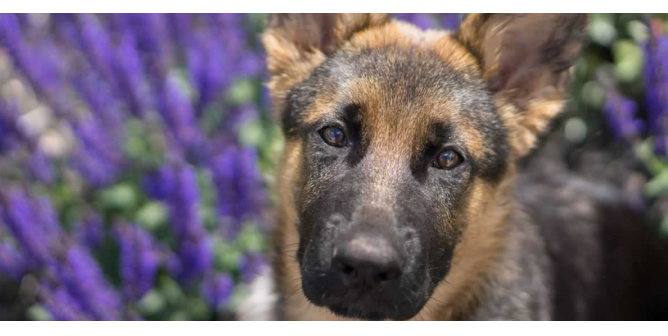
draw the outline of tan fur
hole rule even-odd
[[[504,180],[495,185],[476,179],[464,210],[466,223],[459,224],[463,233],[461,240],[455,250],[450,271],[443,282],[439,284],[427,304],[413,320],[446,320],[463,318],[469,314],[485,296],[485,289],[495,278],[514,277],[517,270],[497,263],[508,234],[506,224],[514,209],[513,191],[515,179],[514,165],[511,164]],[[396,169],[406,166],[404,161],[415,144],[424,143],[428,124],[441,116],[442,110],[451,111],[448,118],[466,134],[466,146],[476,156],[483,156],[486,150],[482,134],[448,100],[436,100],[432,92],[419,92],[422,113],[404,114],[401,124],[383,111],[400,108],[408,113],[416,107],[398,104],[382,93],[390,89],[401,90],[401,83],[383,83],[360,80],[346,86],[347,92],[321,93],[314,104],[306,113],[306,122],[314,122],[329,113],[337,95],[347,95],[352,102],[363,102],[365,107],[363,136],[373,142],[369,155],[378,166],[377,175],[373,179],[378,185],[373,197],[385,195],[383,181]],[[506,22],[486,22],[485,15],[470,15],[456,37],[445,32],[429,31],[425,32],[405,23],[387,20],[387,16],[343,15],[336,19],[333,42],[338,51],[349,52],[383,47],[389,45],[437,54],[462,75],[488,78],[498,70],[496,54],[487,57],[487,64],[480,64],[480,53],[484,52],[486,39],[506,28]],[[299,196],[292,186],[300,177],[302,148],[300,141],[287,141],[281,166],[279,219],[274,245],[281,249],[275,269],[279,288],[285,299],[283,313],[285,318],[293,320],[344,320],[326,309],[313,306],[302,293],[300,271],[295,256],[299,241],[296,206]],[[497,111],[508,128],[512,154],[509,160],[514,160],[526,154],[535,144],[538,136],[562,108],[566,76],[559,77],[556,83],[550,82],[554,77],[547,76],[536,79],[543,91],[533,93],[526,101],[518,102],[512,91],[500,92],[496,97]],[[268,53],[268,66],[272,77],[269,84],[277,111],[283,110],[287,92],[297,83],[301,82],[320,64],[325,61],[332,46],[325,47],[321,50],[300,46],[282,37],[286,34],[277,28],[271,28],[263,35],[263,42]]]

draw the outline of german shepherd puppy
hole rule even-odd
[[[666,297],[653,299],[666,285],[650,279],[662,269],[642,272],[651,256],[643,247],[650,238],[637,229],[642,226],[623,205],[618,191],[556,173],[545,178],[518,174],[517,161],[529,153],[539,137],[565,104],[570,71],[586,37],[587,15],[576,14],[469,14],[456,32],[423,30],[380,14],[270,14],[263,37],[271,77],[269,87],[286,139],[279,181],[278,223],[273,234],[273,275],[278,298],[274,318],[296,320],[362,319],[366,320],[559,319],[638,319],[661,318],[659,306]]]

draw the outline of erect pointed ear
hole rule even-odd
[[[270,14],[267,21],[262,37],[262,42],[267,55],[268,70],[271,76],[269,86],[277,111],[282,110],[282,104],[287,93],[292,86],[302,80],[319,64],[356,33],[375,27],[383,25],[389,21],[389,16],[385,14]]]
[[[267,52],[269,72],[273,75],[278,75],[286,71],[292,66],[299,62],[303,62],[308,58],[316,54],[328,55],[357,32],[386,23],[389,19],[388,14],[319,14],[270,14],[263,34],[262,41]]]
[[[471,14],[463,22],[456,36],[478,60],[484,77],[495,97],[498,111],[510,129],[511,144],[516,158],[526,154],[534,145],[538,136],[546,129],[550,122],[562,109],[567,93],[571,68],[579,55],[586,36],[586,29],[588,18],[586,14]]]

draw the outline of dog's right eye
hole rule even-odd
[[[346,139],[344,132],[340,128],[332,126],[322,128],[319,132],[322,138],[328,145],[336,147],[341,147],[345,145]]]

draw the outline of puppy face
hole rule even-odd
[[[523,122],[542,126],[558,111],[561,97],[540,95],[516,78],[526,76],[507,66],[506,52],[490,57],[489,30],[514,31],[513,22],[522,18],[469,17],[458,35],[441,32],[423,32],[407,24],[388,21],[386,16],[347,15],[316,17],[303,15],[271,17],[264,41],[273,78],[270,84],[287,141],[282,195],[288,195],[282,202],[296,212],[295,225],[299,238],[297,255],[303,292],[311,303],[329,308],[334,314],[365,319],[408,319],[420,312],[431,297],[434,290],[449,274],[456,249],[468,229],[483,220],[495,192],[515,159],[527,151],[541,127],[527,130],[521,128]],[[553,77],[560,79],[564,69],[534,74],[547,78],[540,89],[554,88]],[[492,37],[496,54],[504,44]],[[534,72],[544,64],[539,61],[535,64],[527,63]],[[521,88],[529,94],[516,95]],[[498,109],[501,100],[505,113]],[[511,45],[513,53],[520,47]]]

